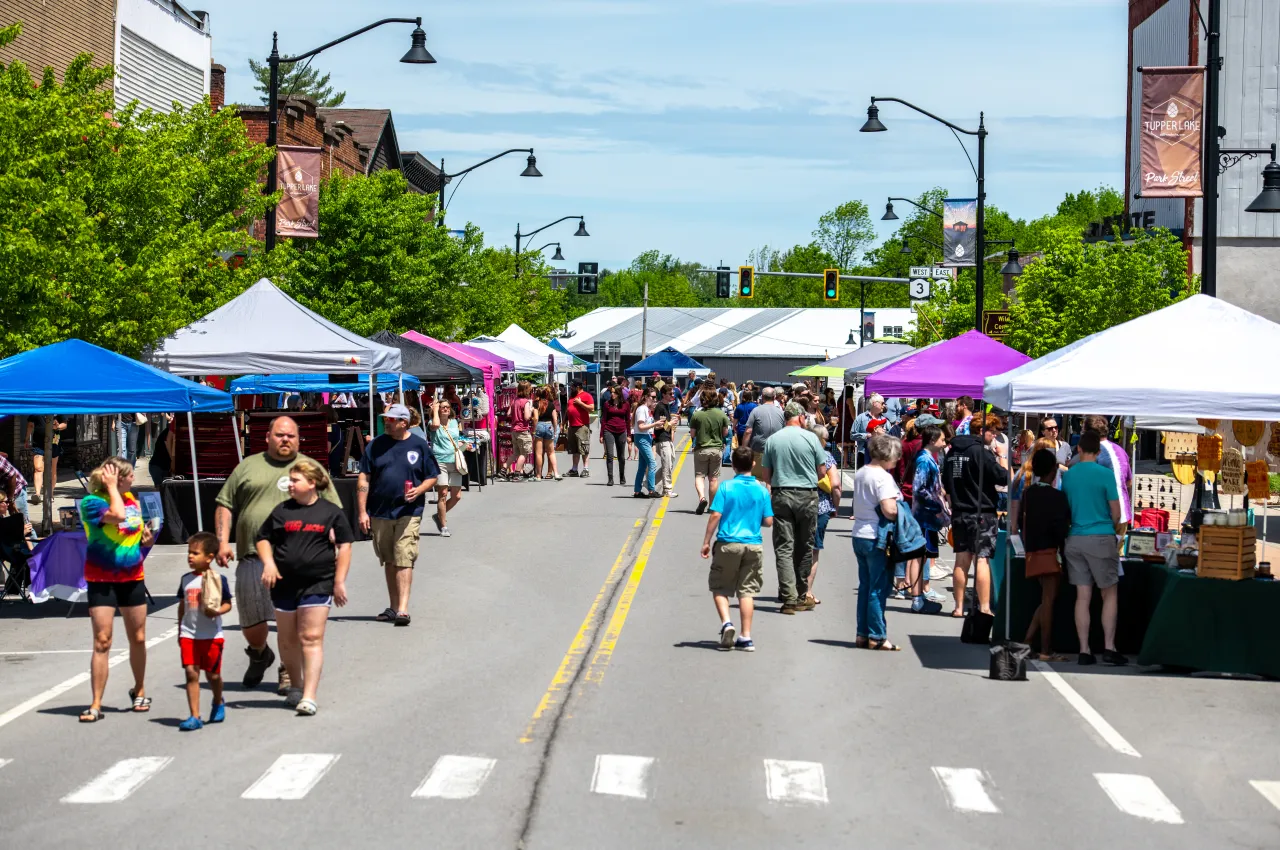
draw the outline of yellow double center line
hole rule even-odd
[[[519,743],[531,743],[540,721],[567,698],[564,694],[566,688],[573,682],[585,659],[601,607],[609,597],[624,570],[637,530],[643,528],[645,520],[639,517],[627,536],[609,573],[591,605],[560,664],[548,688],[540,700]],[[633,603],[669,504],[669,495],[663,498],[656,511],[651,526],[642,543],[629,578],[614,609],[604,635],[581,678],[598,685],[603,679]],[[673,484],[678,478],[693,442],[688,439],[683,446],[672,476]]]

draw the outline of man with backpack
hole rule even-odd
[[[1009,484],[1009,476],[989,447],[1004,424],[998,416],[988,413],[972,414],[969,434],[956,434],[943,468],[944,489],[949,497],[953,517],[952,526],[956,559],[953,575],[955,606],[952,617],[963,617],[966,585],[971,567],[975,567],[975,586],[979,612],[990,617],[991,580],[990,559],[996,554],[998,486]]]

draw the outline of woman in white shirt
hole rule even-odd
[[[854,478],[853,546],[858,565],[857,627],[855,645],[861,648],[898,652],[901,648],[887,640],[885,602],[890,592],[893,574],[885,552],[876,546],[877,532],[881,516],[890,521],[896,520],[900,491],[889,470],[895,468],[902,452],[901,443],[897,438],[878,432],[868,439],[869,463],[858,470]]]
[[[653,449],[653,431],[655,424],[652,410],[656,404],[656,391],[650,386],[643,390],[644,394],[641,403],[637,405],[632,417],[632,437],[639,454],[639,464],[635,480],[633,496],[637,498],[659,498],[656,488],[656,464]],[[648,491],[647,495],[642,492],[642,483],[646,486]]]

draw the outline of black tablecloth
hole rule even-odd
[[[161,483],[160,490],[164,513],[164,522],[159,541],[160,544],[182,544],[198,530],[193,482],[189,480],[169,479]],[[356,492],[356,478],[333,478],[333,483],[341,501],[343,509],[357,539],[367,539],[359,530],[357,521]],[[200,479],[201,512],[205,531],[215,532],[215,520],[216,498],[224,483],[222,479]],[[235,542],[235,530],[233,524],[231,541]]]

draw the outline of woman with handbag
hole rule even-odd
[[[1053,654],[1052,645],[1053,609],[1060,583],[1062,570],[1059,557],[1071,526],[1071,514],[1066,495],[1054,486],[1058,471],[1057,457],[1050,448],[1040,448],[1029,458],[1034,481],[1021,493],[1019,523],[1026,556],[1026,577],[1039,579],[1041,587],[1041,601],[1032,618],[1024,642],[1030,645],[1038,630],[1040,637],[1040,661],[1065,661],[1065,656]]]
[[[451,403],[444,399],[433,400],[430,408],[432,416],[430,425],[432,451],[441,471],[436,487],[437,493],[437,511],[432,517],[441,537],[451,537],[447,522],[447,513],[458,504],[464,475],[467,471],[466,460],[460,444],[460,433],[458,421],[454,416]]]
[[[889,595],[893,573],[885,551],[877,547],[877,537],[881,520],[896,521],[900,491],[890,472],[896,465],[901,453],[901,443],[897,438],[882,433],[872,435],[868,441],[870,461],[854,475],[853,547],[858,565],[858,588],[855,647],[886,651],[898,651],[902,648],[890,642],[887,637],[885,617],[885,602]]]

